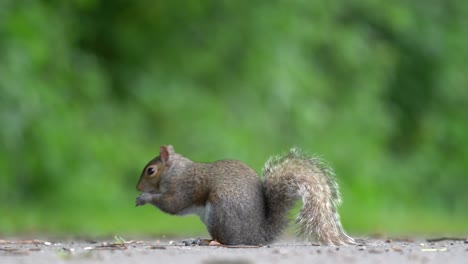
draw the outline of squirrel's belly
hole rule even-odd
[[[206,225],[211,211],[211,204],[207,202],[205,206],[199,206],[193,205],[189,207],[185,208],[177,213],[176,215],[182,216],[187,215],[193,214],[198,215],[205,225]]]

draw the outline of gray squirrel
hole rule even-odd
[[[309,240],[313,240],[324,245],[333,245],[354,244],[354,240],[343,231],[337,208],[341,201],[338,185],[334,177],[334,172],[319,159],[307,156],[294,148],[284,155],[270,158],[265,164],[263,181],[252,168],[237,160],[222,160],[209,163],[201,163],[195,162],[175,152],[172,146],[160,146],[160,154],[144,167],[136,188],[142,192],[136,199],[136,205],[152,204],[166,213],[176,215],[197,214],[206,226],[214,242],[229,245],[258,245],[272,243],[282,232],[288,224],[287,214],[297,200],[302,199],[303,206],[296,220],[299,227],[299,234]]]

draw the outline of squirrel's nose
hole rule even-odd
[[[143,186],[140,182],[137,186],[137,190],[140,191],[144,192],[143,191],[144,187]]]

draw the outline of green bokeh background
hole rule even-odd
[[[344,202],[340,209],[344,226],[352,234],[467,234],[468,227],[468,2],[460,0],[430,1],[337,1],[155,1],[91,0],[43,1],[0,0],[0,235],[39,233],[89,235],[133,234],[138,235],[208,235],[198,218],[168,216],[149,206],[135,208],[136,184],[142,168],[158,151],[160,145],[172,144],[178,152],[198,162],[229,158],[242,160],[259,172],[269,156],[297,146],[309,153],[316,153],[333,165],[340,181]]]

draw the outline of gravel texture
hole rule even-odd
[[[429,263],[468,263],[468,239],[439,238],[434,241],[420,239],[410,240],[360,239],[358,245],[348,246],[320,246],[300,243],[293,240],[283,240],[271,245],[258,247],[186,246],[179,240],[138,240],[126,241],[120,238],[96,241],[88,240],[20,240],[14,239],[0,240],[0,264],[19,263],[23,264],[30,263],[39,264],[44,263],[137,263],[141,264],[150,263],[196,263],[215,264],[220,263],[237,264],[260,263],[418,263],[424,264]]]

